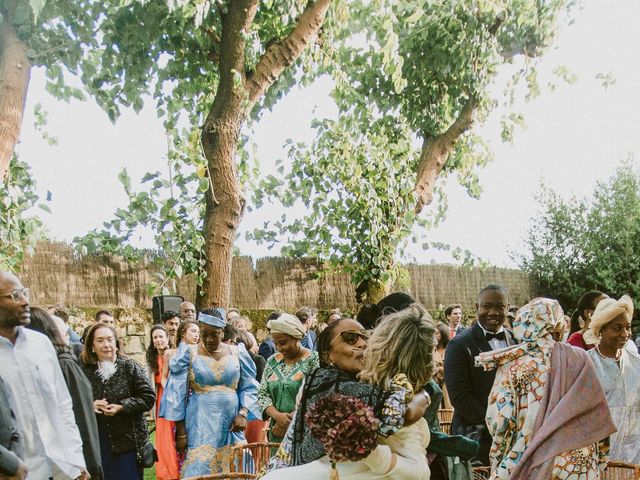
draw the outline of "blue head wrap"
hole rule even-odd
[[[208,313],[200,312],[198,316],[198,321],[215,327],[222,328],[226,327],[225,311],[221,308],[213,308],[211,309],[207,309]]]

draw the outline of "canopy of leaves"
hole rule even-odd
[[[413,214],[412,196],[421,149],[432,139],[441,135],[455,122],[467,102],[473,98],[478,105],[475,116],[482,121],[499,103],[491,86],[500,67],[513,61],[516,56],[524,59],[507,86],[503,102],[510,106],[515,98],[518,82],[526,80],[529,95],[535,96],[538,90],[535,65],[537,58],[547,50],[555,36],[561,14],[573,2],[522,0],[501,1],[355,0],[350,3],[350,13],[333,44],[325,46],[327,67],[335,81],[333,96],[340,112],[340,120],[317,122],[317,139],[310,145],[290,148],[291,170],[279,169],[285,175],[283,180],[272,177],[259,184],[254,195],[257,207],[264,201],[281,203],[285,208],[300,202],[312,212],[301,219],[282,219],[253,232],[250,237],[259,241],[284,243],[283,252],[295,255],[316,255],[351,273],[355,283],[368,279],[385,281],[393,276],[397,258],[416,224],[426,228],[444,218],[447,203],[442,189],[435,191],[441,198],[426,220]],[[475,172],[492,158],[482,138],[468,131],[457,142],[443,169],[444,174],[455,172],[459,181],[471,196],[478,198],[481,189]],[[510,140],[514,125],[522,122],[521,116],[511,112],[505,117],[503,139]],[[413,240],[424,240],[424,235],[418,234]]]
[[[311,146],[289,144],[290,171],[283,180],[270,176],[265,179],[253,199],[256,206],[262,206],[262,192],[270,190],[287,209],[299,202],[310,211],[306,215],[287,224],[285,214],[267,230],[256,230],[248,237],[263,242],[286,243],[282,253],[294,256],[309,255],[328,260],[331,266],[348,273],[356,284],[369,279],[382,279],[386,281],[397,274],[394,261],[397,247],[410,233],[415,217],[413,210],[413,198],[415,150],[411,144],[407,128],[390,122],[390,118],[375,120],[370,117],[369,132],[353,128],[353,123],[345,116],[336,121],[320,121],[315,126],[319,136]],[[365,257],[369,268],[363,270],[359,264]]]
[[[565,201],[556,193],[542,186],[539,197],[541,210],[533,220],[526,239],[527,254],[518,258],[521,267],[532,275],[537,282],[541,293],[558,299],[565,309],[571,310],[584,292],[590,290],[601,290],[612,296],[630,295],[638,305],[640,297],[640,197],[640,172],[633,170],[631,160],[622,163],[613,176],[596,184],[591,198],[573,198]]]
[[[44,234],[41,220],[36,216],[27,212],[36,205],[47,212],[51,211],[47,205],[39,202],[39,198],[36,192],[36,186],[31,176],[29,167],[15,156],[10,165],[9,174],[6,180],[6,187],[0,188],[0,269],[17,272],[26,254],[32,254],[36,243]]]

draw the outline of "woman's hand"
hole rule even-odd
[[[431,401],[430,396],[423,390],[419,390],[407,405],[407,407],[404,419],[405,419],[404,425],[407,426],[417,422],[425,413]]]
[[[293,417],[293,413],[288,413],[280,412],[276,410],[273,414],[272,417],[275,423],[271,428],[271,431],[274,436],[280,437],[284,436],[289,425]]]
[[[185,434],[180,435],[176,431],[175,442],[176,450],[180,455],[184,455],[186,451],[187,447],[187,435]]]
[[[233,423],[230,430],[232,432],[241,432],[245,430],[247,425],[247,420],[245,416],[238,414],[234,419]]]
[[[94,412],[97,414],[103,414],[104,412],[104,408],[108,407],[108,402],[104,399],[97,399],[99,400],[94,400]]]
[[[114,416],[121,412],[122,411],[124,407],[122,405],[118,404],[109,404],[103,408],[102,410],[105,416]]]

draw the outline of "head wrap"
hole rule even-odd
[[[536,298],[520,309],[517,314],[512,324],[514,339],[518,342],[530,343],[535,342],[540,338],[550,334],[556,328],[558,324],[564,322],[564,313],[558,301],[546,298]]]
[[[212,309],[208,309],[209,314],[201,312],[198,316],[198,321],[215,327],[222,328],[226,327],[225,311],[221,308],[214,308]]]
[[[595,345],[599,343],[599,337],[601,329],[610,322],[622,315],[627,319],[631,320],[634,310],[633,300],[628,295],[624,295],[618,300],[611,298],[604,299],[599,302],[591,318],[588,330],[584,333],[583,337],[586,343],[591,345]]]
[[[476,366],[481,366],[486,370],[490,370],[535,350],[540,351],[543,346],[549,354],[554,342],[550,333],[557,327],[558,323],[564,322],[564,313],[558,301],[546,298],[535,298],[519,310],[513,323],[513,335],[518,344],[514,346],[482,353],[475,359]]]
[[[293,315],[286,313],[282,313],[277,319],[269,320],[268,327],[272,333],[280,333],[289,335],[295,338],[300,339],[304,337],[305,331],[299,319]]]

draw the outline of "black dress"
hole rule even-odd
[[[75,356],[71,353],[59,353],[58,358],[63,376],[71,397],[75,419],[83,444],[83,454],[86,466],[92,480],[103,478],[100,454],[100,447],[97,422],[93,408],[93,396],[90,383],[77,362]]]

